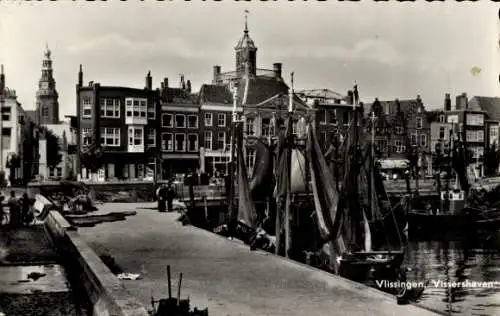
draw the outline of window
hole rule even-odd
[[[170,152],[173,151],[173,134],[171,133],[163,133],[162,136],[162,150]]]
[[[120,128],[114,128],[104,127],[100,129],[100,134],[101,144],[102,146],[106,146],[113,147],[120,146]]]
[[[92,99],[89,97],[84,97],[83,100],[82,113],[82,117],[85,118],[90,118],[92,115]]]
[[[188,115],[188,128],[198,128],[198,116],[196,115]]]
[[[427,138],[425,134],[421,134],[420,137],[420,146],[426,146]]]
[[[271,119],[269,118],[262,118],[262,136],[263,136],[267,137],[271,135]]]
[[[459,119],[458,121],[458,115],[448,115],[447,120],[448,123],[458,123]]]
[[[81,139],[81,144],[85,146],[86,146],[90,145],[92,141],[92,137],[91,132],[92,134],[92,129],[90,128],[82,128],[81,133],[82,141]]]
[[[255,119],[253,118],[247,118],[246,121],[246,132],[247,136],[251,136],[255,135]]]
[[[204,116],[204,125],[207,126],[212,126],[213,118],[212,113],[205,113]]]
[[[400,153],[404,152],[406,148],[405,147],[403,144],[403,141],[399,140],[396,140],[395,143],[395,151],[396,153]]]
[[[144,141],[143,128],[141,127],[129,127],[128,131],[129,141],[129,146],[137,146],[144,145]]]
[[[411,145],[413,146],[417,145],[417,136],[416,134],[412,134],[410,140]]]
[[[439,139],[444,139],[445,137],[446,132],[446,128],[444,126],[440,126],[439,133]]]
[[[120,100],[118,99],[106,98],[100,98],[100,111],[101,117],[106,118],[119,118],[120,116]]]
[[[45,105],[43,105],[41,109],[41,117],[47,118],[49,115],[49,110],[47,106]],[[8,114],[5,119],[3,114],[2,112],[2,120],[8,120],[8,116],[9,118]],[[3,112],[3,108],[2,111]]]
[[[297,135],[298,133],[298,120],[293,120],[292,123],[292,134]]]
[[[399,135],[403,134],[403,127],[401,126],[396,126],[395,129],[395,133]]]
[[[212,150],[212,145],[213,135],[211,131],[205,131],[204,136],[204,146],[206,150]]]
[[[49,177],[62,177],[62,169],[61,167],[58,167],[54,168],[49,168]]]
[[[483,142],[484,140],[484,131],[480,130],[481,131],[475,131],[467,130],[466,135],[466,141],[471,142]]]
[[[226,124],[226,114],[218,114],[218,119],[217,123],[219,124],[216,124],[220,127],[224,127]]]
[[[199,151],[198,150],[198,134],[188,134],[188,151],[193,152]]]
[[[2,149],[10,149],[11,147],[11,135],[12,131],[10,127],[8,128],[3,128],[1,129],[2,135]]]
[[[175,117],[175,127],[178,128],[185,128],[186,126],[186,121],[185,123],[186,118],[185,115],[181,114],[176,114]]]
[[[439,114],[439,122],[441,123],[445,123],[445,116],[441,114],[440,116]]]
[[[336,125],[337,123],[337,109],[334,110],[329,112],[330,122],[331,124]]]
[[[163,114],[162,117],[162,127],[173,127],[173,115],[171,114]]]
[[[481,131],[477,131],[477,140],[482,142],[483,140],[484,142],[484,131],[480,130]]]
[[[153,102],[149,102],[147,108],[147,118],[151,120],[154,120],[156,117],[156,111],[155,104]]]
[[[225,149],[225,145],[226,139],[225,132],[219,132],[217,136],[217,149],[223,150]]]
[[[343,123],[344,125],[348,125],[349,123],[349,112],[347,111],[343,111]]]
[[[324,109],[317,112],[318,114],[318,120],[321,125],[323,125],[327,124],[327,111],[328,110]]]
[[[416,120],[416,128],[418,129],[422,129],[423,125],[423,121],[421,117],[417,117]]]
[[[148,131],[146,143],[147,147],[155,147],[156,145],[156,130],[153,128],[149,128]]]
[[[249,173],[251,173],[253,169],[255,164],[256,152],[254,149],[248,148],[250,149],[247,149],[246,163],[248,170]]]
[[[484,124],[484,118],[483,114],[475,114],[467,113],[466,116],[466,123],[467,125],[476,126],[483,126]]]
[[[175,134],[175,150],[178,151],[184,151],[186,150],[185,145],[185,141],[186,135],[182,133],[178,133],[180,134]]]
[[[127,98],[125,99],[126,105],[126,117],[142,118],[146,118],[147,116],[147,100],[143,98]]]
[[[10,121],[11,111],[11,107],[2,107],[1,111],[2,117],[2,121]]]

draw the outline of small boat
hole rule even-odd
[[[182,278],[183,274],[180,273],[178,286],[177,297],[172,297],[171,288],[171,275],[170,264],[167,268],[168,293],[168,297],[157,300],[155,300],[152,296],[151,301],[152,309],[148,312],[152,316],[173,316],[171,315],[180,316],[208,316],[208,309],[199,310],[196,306],[194,309],[191,308],[190,299],[181,299],[181,290]]]

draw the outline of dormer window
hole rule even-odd
[[[441,123],[445,123],[445,117],[442,113],[440,116],[439,114],[439,122]]]

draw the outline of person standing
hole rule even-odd
[[[166,196],[168,212],[173,212],[173,201],[176,195],[171,183],[170,181],[166,190]]]
[[[15,191],[11,191],[10,193],[10,197],[7,203],[9,207],[10,213],[10,223],[12,227],[17,227],[20,225],[21,221],[19,202],[15,195]]]
[[[166,189],[164,184],[162,184],[159,189],[157,194],[158,204],[158,211],[161,212],[165,212],[166,210]]]
[[[27,193],[24,193],[21,200],[21,222],[26,225],[28,225],[31,221],[30,214],[31,216],[30,211],[31,201]]]
[[[5,225],[8,224],[7,220],[5,216],[4,206],[3,204],[5,197],[2,195],[0,195],[0,226],[4,224],[3,222],[5,217]]]

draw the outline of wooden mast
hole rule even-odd
[[[237,123],[238,118],[237,115],[237,89],[235,86],[233,89],[233,106],[231,127],[230,148],[230,153],[228,171],[228,185],[229,183],[228,192],[228,206],[230,219],[229,222],[229,232],[232,236],[234,235],[237,223],[237,214],[234,201],[234,177],[235,165],[234,167],[235,146]]]
[[[292,128],[292,130],[288,130],[287,138],[286,141],[287,145],[286,152],[286,166],[285,170],[287,171],[286,182],[286,189],[285,212],[285,255],[288,259],[292,246],[292,224],[291,222],[293,218],[291,214],[291,161],[292,155],[293,135],[293,123],[292,119],[293,111],[293,78],[294,74],[292,71],[291,76],[291,86],[289,94],[288,123],[288,128]]]
[[[371,146],[370,169],[370,175],[369,192],[369,196],[371,212],[371,217],[372,221],[376,219],[375,204],[375,195],[376,197],[375,190],[374,176],[375,158],[375,121],[376,119],[374,111],[372,111],[371,116],[371,122],[372,120],[371,129]]]

